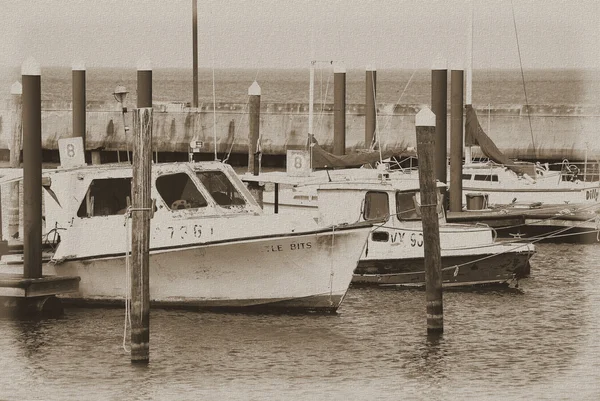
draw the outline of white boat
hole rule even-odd
[[[385,219],[384,224],[374,225],[352,280],[353,284],[381,284],[419,286],[424,285],[423,229],[420,217],[419,188],[418,180],[411,179],[405,180],[393,179],[387,171],[361,169],[359,178],[353,174],[353,170],[337,171],[327,183],[320,179],[319,174],[303,179],[306,183],[301,186],[280,191],[279,196],[278,213],[302,216],[308,220],[313,218],[323,225],[364,222],[379,219]],[[496,241],[494,230],[484,225],[451,224],[446,222],[444,209],[440,206],[438,210],[439,216],[443,283],[444,287],[498,284],[505,284],[529,274],[529,260],[536,250],[532,244]],[[291,179],[283,179],[281,174],[266,173],[260,176],[242,176],[247,181],[290,183]],[[268,212],[274,212],[273,192],[264,192],[264,209]],[[444,184],[437,184],[440,189],[444,188]]]
[[[153,164],[151,196],[156,204],[151,223],[150,258],[150,300],[152,305],[226,308],[253,307],[293,310],[335,311],[343,300],[370,230],[368,226],[358,227],[350,225],[326,227],[317,225],[314,221],[288,216],[265,215],[230,166],[217,162]],[[78,292],[65,295],[64,301],[100,304],[123,303],[127,290],[127,272],[131,225],[127,218],[131,187],[132,167],[120,164],[57,169],[44,172],[45,236],[43,275],[77,276],[81,278]],[[22,273],[22,254],[2,256],[0,273]]]
[[[490,161],[465,164],[462,172],[463,200],[467,193],[479,193],[483,195],[488,205],[508,205],[517,203],[560,204],[586,204],[597,203],[600,190],[600,181],[590,182],[580,180],[574,166],[565,161],[565,167],[559,171],[550,170],[546,167],[538,164],[529,164],[529,174],[519,175],[508,167]]]

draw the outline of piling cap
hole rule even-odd
[[[436,117],[434,113],[426,106],[417,113],[415,117],[415,126],[435,126],[436,124]]]
[[[18,80],[11,85],[11,87],[10,91],[11,95],[22,95],[22,85]]]
[[[32,57],[28,57],[23,63],[21,69],[21,75],[36,76],[40,76],[41,74],[41,69],[39,63]]]
[[[463,71],[465,70],[464,66],[462,62],[454,62],[450,64],[449,69],[452,71]]]
[[[447,59],[440,55],[438,55],[435,59],[432,65],[432,70],[447,70],[448,68],[448,63]]]
[[[140,71],[152,71],[152,68],[150,60],[148,58],[144,58],[137,61],[137,70]]]
[[[84,71],[86,70],[85,63],[81,60],[77,60],[73,62],[72,66],[72,70],[79,71]]]
[[[373,65],[367,65],[366,67],[366,71],[376,71],[376,67]]]
[[[334,65],[334,70],[333,68],[334,73],[346,73],[346,69],[344,65],[339,64],[335,64],[337,65]]]
[[[256,81],[254,81],[248,90],[248,95],[260,96],[261,94],[261,89],[259,85]]]

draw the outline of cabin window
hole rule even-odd
[[[416,192],[396,192],[396,212],[399,220],[421,220],[421,204],[420,193]],[[444,195],[440,192],[437,193],[437,202],[436,211],[440,218],[444,216],[444,210],[443,206],[444,202]]]
[[[494,174],[478,175],[477,173],[474,177],[474,180],[479,181],[483,181],[498,182],[498,176]]]
[[[421,213],[420,208],[417,201],[415,192],[396,192],[396,211],[398,219],[403,220],[419,220],[421,217]]]
[[[389,205],[388,196],[386,192],[382,192],[368,191],[365,196],[365,202],[363,216],[365,220],[371,220],[385,218],[389,215]]]
[[[78,210],[77,215],[79,217],[108,216],[113,215],[123,215],[126,211],[131,202],[131,178],[107,178],[105,179],[96,179],[91,182],[85,197]]]
[[[462,180],[471,180],[472,176],[471,174],[462,174]]]
[[[244,198],[229,179],[223,171],[200,171],[195,173],[215,201],[219,206],[228,207],[239,205],[245,205],[246,203]]]
[[[190,177],[185,173],[175,173],[177,174],[162,175],[156,179],[156,186],[157,190],[166,204],[171,210],[188,209],[195,209],[207,206],[207,202]]]
[[[388,242],[389,238],[389,233],[385,231],[373,231],[371,235],[372,241],[379,242]]]

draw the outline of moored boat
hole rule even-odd
[[[230,166],[217,162],[163,163],[153,165],[151,197],[156,201],[151,221],[150,258],[150,304],[165,306],[186,306],[220,308],[256,307],[273,309],[335,311],[343,300],[369,232],[369,226],[346,225],[337,227],[318,226],[314,221],[288,216],[266,216]],[[127,293],[131,225],[128,218],[131,192],[132,166],[120,164],[55,169],[45,172],[45,246],[43,275],[77,276],[81,278],[78,292],[65,295],[65,301],[98,304],[122,303]],[[13,273],[22,271],[22,255],[4,255],[0,267],[0,272]]]

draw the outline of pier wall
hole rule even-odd
[[[583,160],[587,149],[590,161],[600,157],[600,106],[537,105],[529,106],[529,113],[524,105],[503,105],[501,106],[476,108],[481,125],[502,152],[513,158],[555,160]],[[246,104],[232,103],[217,103],[215,115],[211,102],[192,109],[183,103],[154,103],[153,149],[162,152],[187,152],[190,140],[203,140],[205,153],[214,153],[213,127],[216,121],[217,152],[247,153],[248,135],[248,108]],[[262,150],[264,154],[284,154],[287,148],[298,148],[305,144],[308,128],[308,104],[290,103],[261,104],[260,129]],[[122,150],[131,149],[131,138],[126,137],[120,110],[116,102],[87,102],[87,149]],[[377,109],[378,127],[383,148],[415,147],[414,115],[425,105],[404,105],[382,104]],[[71,102],[52,102],[44,101],[42,105],[42,145],[44,149],[58,149],[58,139],[72,136]],[[346,150],[365,149],[364,136],[365,112],[364,105],[347,105],[346,130]],[[328,104],[321,107],[316,105],[314,116],[315,136],[321,145],[330,150],[333,146],[333,105]],[[12,122],[12,113],[9,102],[5,102],[0,109],[0,149],[9,149]],[[125,115],[127,125],[131,126],[131,112]],[[534,149],[530,130],[530,123],[533,133]]]

